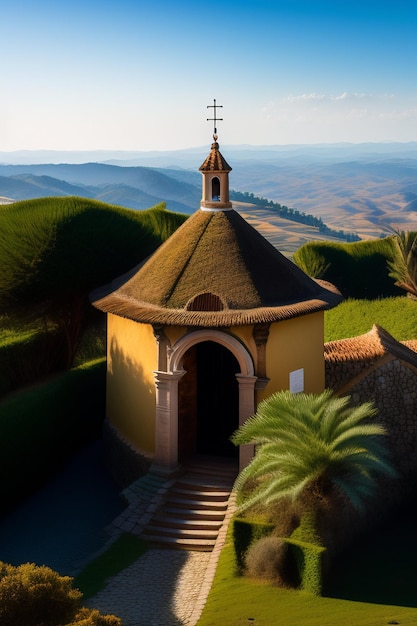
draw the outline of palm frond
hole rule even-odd
[[[320,394],[293,394],[288,391],[278,392],[260,403],[257,413],[244,423],[232,438],[235,444],[252,443],[257,446],[256,455],[238,477],[235,484],[236,490],[241,493],[250,480],[254,486],[249,496],[246,495],[240,506],[245,508],[262,503],[266,506],[284,499],[303,499],[304,495],[315,484],[314,491],[322,483],[328,481],[345,493],[355,507],[362,506],[364,497],[372,492],[375,487],[375,476],[379,473],[393,477],[397,474],[388,460],[388,450],[384,442],[386,431],[379,425],[368,421],[376,415],[376,410],[372,402],[357,406],[351,406],[349,397],[335,397],[330,389]]]

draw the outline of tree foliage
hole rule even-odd
[[[417,297],[417,231],[400,231],[393,237],[394,247],[394,258],[388,262],[388,267],[390,271],[390,276],[394,279],[397,286],[411,294]]]
[[[256,454],[250,463],[239,475],[236,482],[236,490],[242,494],[249,481],[255,485],[249,495],[240,501],[240,509],[244,510],[259,503],[267,507],[288,498],[299,503],[306,510],[313,510],[335,492],[344,493],[356,509],[362,509],[365,498],[373,493],[377,472],[395,476],[395,471],[388,461],[388,453],[382,439],[385,432],[381,425],[369,422],[376,414],[376,410],[370,402],[354,407],[349,405],[350,397],[336,397],[329,389],[320,394],[293,394],[288,391],[278,392],[260,403],[256,414],[242,424],[231,440],[237,445],[256,444]]]
[[[293,255],[294,262],[309,275],[332,283],[338,287],[344,297],[374,299],[402,294],[400,290],[395,284],[389,273],[388,264],[393,258],[394,254],[392,237],[349,243],[325,242],[327,241],[308,242],[299,248]]]
[[[114,616],[103,616],[96,610],[85,609],[80,606],[82,594],[78,589],[73,589],[71,577],[61,575],[46,566],[38,566],[28,563],[16,567],[5,563],[0,562],[0,624],[10,626],[121,626],[121,620]]]
[[[136,211],[113,206],[85,198],[69,197],[65,198],[48,198],[19,202],[0,207],[0,306],[9,310],[14,309],[20,313],[28,312],[61,330],[62,342],[57,341],[57,347],[66,354],[66,367],[72,364],[76,349],[93,310],[88,301],[88,294],[94,288],[108,282],[131,269],[156,249],[184,220],[185,216],[168,213],[162,204],[146,211]]]

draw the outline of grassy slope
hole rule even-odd
[[[43,298],[57,297],[61,293],[86,291],[102,285],[132,268],[146,257],[185,220],[187,216],[166,212],[162,204],[145,211],[135,211],[83,198],[44,198],[40,200],[24,201],[0,208],[0,264],[2,268],[0,275],[0,301],[14,303],[15,298],[20,305],[26,301],[30,304]]]
[[[417,621],[417,608],[411,608],[373,604],[328,598],[321,598],[302,592],[279,589],[269,585],[251,581],[246,578],[234,576],[235,566],[232,544],[228,543],[221,554],[213,585],[201,617],[197,626],[218,626],[222,624],[230,626],[296,626],[380,626],[387,624],[415,625]]]
[[[146,544],[138,536],[128,533],[123,533],[107,550],[100,554],[85,566],[85,567],[74,579],[74,586],[82,591],[84,600],[93,596],[104,588],[108,579],[130,566],[132,563],[146,552],[147,548]]]
[[[357,300],[349,299],[343,302],[335,308],[325,312],[325,342],[360,335],[370,331],[374,323],[382,327],[399,341],[417,338],[417,301],[402,296],[387,298],[380,300]]]

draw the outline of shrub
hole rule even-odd
[[[323,584],[323,577],[326,569],[324,561],[326,556],[326,548],[319,545],[303,541],[299,541],[292,537],[285,540],[291,550],[291,553],[295,561],[298,575],[300,588],[315,595],[321,595]]]
[[[296,571],[296,565],[288,545],[285,540],[275,536],[268,536],[255,541],[250,547],[245,557],[246,573],[251,577],[262,579],[281,587],[296,587],[299,583]]]
[[[0,562],[0,625],[6,626],[121,626],[121,620],[114,616],[103,616],[96,610],[80,608],[81,592],[72,586],[72,578],[65,576],[61,576],[50,568],[29,563],[15,567],[11,565]]]
[[[48,626],[67,622],[73,618],[77,611],[81,597],[81,592],[72,588],[70,577],[62,577],[51,569],[44,566],[40,567],[29,563],[15,567],[2,563],[0,573],[0,623],[9,626],[36,626],[40,624]]]
[[[101,615],[98,610],[94,609],[88,609],[82,608],[76,616],[74,621],[73,621],[66,626],[121,626],[121,620],[113,615]]]
[[[233,533],[233,540],[236,557],[238,572],[243,573],[245,555],[251,544],[255,541],[270,534],[274,527],[273,524],[257,521],[234,518],[232,527]]]
[[[401,290],[395,286],[395,280],[390,276],[389,263],[394,259],[394,246],[392,236],[387,238],[351,243],[319,242],[309,242],[296,251],[293,258],[296,264],[300,266],[307,274],[329,281],[338,287],[344,297],[373,299],[390,296],[401,295]]]

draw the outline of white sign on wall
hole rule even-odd
[[[293,394],[294,393],[304,392],[304,369],[303,368],[290,372],[289,376],[290,390]]]

